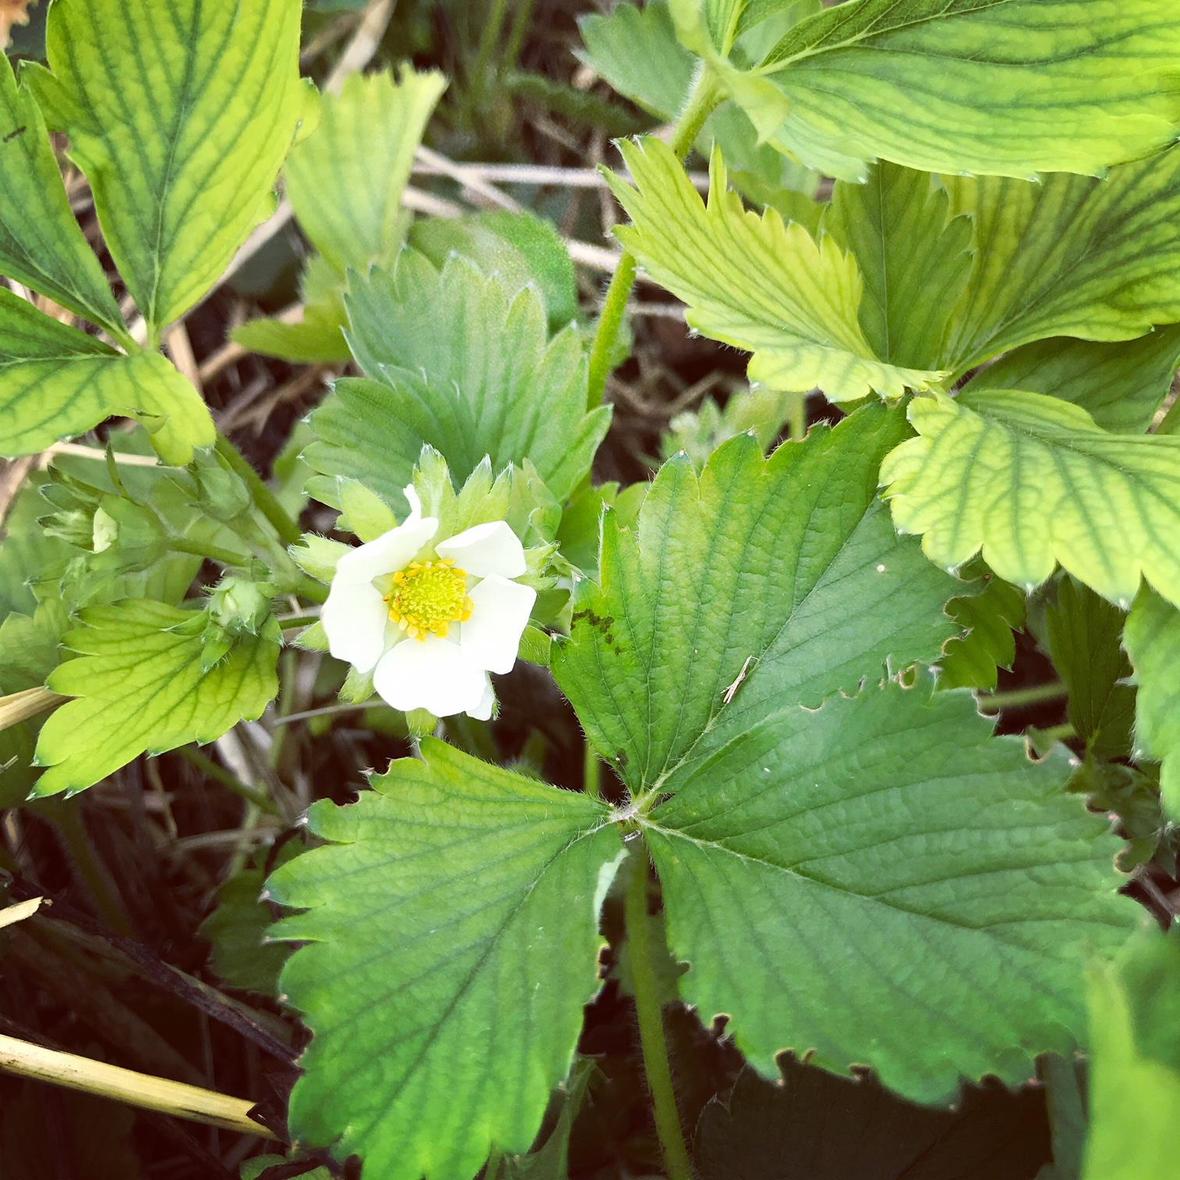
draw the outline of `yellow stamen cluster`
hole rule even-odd
[[[475,606],[467,592],[467,574],[450,559],[444,558],[434,561],[414,562],[394,575],[389,593],[385,596],[390,618],[404,632],[415,639],[424,640],[428,635],[447,636],[451,623],[468,621]]]

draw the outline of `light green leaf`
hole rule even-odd
[[[1174,278],[1180,263],[1180,237],[1174,230],[1180,211],[1180,152],[1173,152],[1113,169],[1105,180],[1057,175],[1036,184],[997,179],[945,178],[954,211],[972,216],[979,248],[967,293],[956,309],[946,364],[960,373],[1021,344],[1055,336],[1074,336],[1090,340],[1120,341],[1142,336],[1154,325],[1180,322],[1180,288]]]
[[[343,332],[346,320],[342,299],[338,296],[325,302],[304,304],[302,319],[292,320],[275,317],[254,319],[238,326],[230,332],[232,340],[251,352],[283,359],[295,364],[329,364],[346,362],[350,356]]]
[[[438,71],[418,72],[406,65],[396,79],[391,71],[349,77],[340,93],[320,99],[320,119],[314,131],[292,150],[286,165],[287,194],[301,227],[321,255],[341,274],[351,267],[363,273],[371,263],[391,263],[404,237],[405,214],[400,203],[417,148],[431,114],[446,87],[446,80]]]
[[[992,577],[981,594],[952,600],[946,610],[967,633],[949,640],[940,661],[939,688],[967,687],[995,691],[998,679],[998,667],[1011,668],[1016,656],[1014,631],[1024,624],[1026,613],[1026,598],[1022,591],[999,578]]]
[[[1031,590],[1049,577],[1057,563],[1106,598],[1127,610],[1144,577],[1171,602],[1180,602],[1180,551],[1171,540],[1180,534],[1180,437],[1111,435],[1101,430],[1081,408],[1054,398],[1017,391],[987,390],[951,399],[944,396],[915,399],[909,407],[909,418],[920,437],[902,443],[882,464],[881,475],[898,529],[923,535],[922,548],[935,564],[955,568],[979,553],[1000,577]]]
[[[1145,433],[1171,388],[1174,375],[1180,365],[1180,324],[1158,329],[1138,339],[1113,344],[1054,337],[1015,349],[978,373],[965,387],[972,391],[987,389],[1020,389],[1066,399],[1087,411],[1101,428],[1118,433]]]
[[[1086,742],[1086,754],[1101,760],[1124,758],[1130,754],[1132,725],[1135,712],[1135,689],[1128,683],[1132,670],[1120,644],[1125,617],[1123,612],[1071,578],[1063,578],[1057,587],[1057,594],[1046,615],[1046,629],[1050,656],[1069,693],[1069,719],[1080,738]]]
[[[116,352],[93,337],[52,319],[9,291],[0,288],[0,455],[33,454],[64,438],[83,433],[113,414],[134,417],[152,433],[153,444],[165,461],[181,465],[191,461],[194,447],[212,445],[216,435],[207,407],[193,386],[158,353],[145,351],[127,356]]]
[[[811,166],[850,180],[864,177],[864,163],[878,157],[923,170],[1027,177],[1036,170],[1097,174],[1110,164],[1142,157],[1173,142],[1180,113],[1174,82],[1175,61],[1180,52],[1180,15],[1170,0],[852,0],[801,22],[787,33],[756,68],[743,72],[729,63],[716,63],[719,75],[765,137]],[[717,51],[729,52],[713,35]]]
[[[1165,1176],[1174,1170],[1177,1120],[1180,1116],[1180,928],[1174,927],[1168,935],[1146,930],[1117,966],[1095,973],[1090,986],[1091,1035],[1093,1050],[1090,1091],[1091,1125],[1086,1151],[1084,1180],[1144,1180],[1148,1177]]]
[[[1171,819],[1180,822],[1180,611],[1146,586],[1136,598],[1125,626],[1124,644],[1134,667],[1138,686],[1135,740],[1147,756],[1162,760],[1161,791],[1164,805]]]
[[[622,853],[620,841],[600,804],[483,763],[438,742],[426,741],[423,760],[397,760],[352,807],[316,804],[311,813],[311,830],[330,844],[301,856],[271,877],[270,894],[282,904],[307,911],[277,925],[277,936],[305,943],[285,968],[280,982],[315,1034],[292,1098],[291,1126],[301,1140],[364,1156],[366,1172],[383,1180],[446,1180],[475,1175],[493,1144],[508,1152],[526,1152],[537,1132],[551,1091],[568,1073],[580,1029],[583,1005],[597,992],[598,910]]]
[[[535,282],[543,297],[550,329],[556,331],[577,317],[578,299],[576,274],[566,245],[551,223],[530,213],[495,210],[453,219],[433,218],[419,220],[412,228],[409,242],[441,270],[452,251],[464,255],[486,274],[496,276],[515,290]]]
[[[674,797],[656,808],[644,828],[664,889],[670,947],[691,966],[681,980],[681,993],[707,1023],[714,1014],[729,1013],[727,1032],[758,1070],[773,1076],[777,1053],[788,1048],[834,1070],[869,1062],[886,1085],[920,1102],[947,1101],[961,1080],[994,1073],[1011,1084],[1029,1077],[1032,1056],[1044,1050],[1071,1051],[1084,1024],[1083,972],[1092,955],[1112,952],[1133,929],[1136,908],[1116,893],[1121,881],[1111,864],[1118,845],[1106,819],[1089,814],[1080,799],[1062,793],[1071,770],[1064,752],[1039,765],[1030,761],[1021,738],[995,739],[967,691],[932,693],[928,681],[908,690],[895,684],[828,701],[819,711],[790,707],[768,712],[724,745],[712,741],[661,786]]]
[[[55,300],[62,306],[107,327],[122,327],[122,318],[103,271],[73,215],[39,106],[25,87],[18,85],[7,56],[0,64],[0,272]]]
[[[191,742],[212,742],[243,719],[255,720],[277,692],[276,665],[280,640],[272,628],[234,643],[223,660],[205,672],[202,660],[207,615],[147,600],[127,600],[115,605],[89,608],[80,614],[81,627],[65,635],[64,644],[79,654],[57,668],[48,681],[53,691],[77,698],[60,707],[43,726],[37,748],[37,764],[47,767],[36,788],[39,796],[84,790],[143,753],[160,753]]]
[[[545,308],[536,287],[520,289],[483,273],[461,257],[451,258],[440,272],[421,256],[407,251],[393,272],[373,271],[365,280],[355,275],[348,302],[352,324],[349,343],[371,380],[341,380],[311,420],[317,437],[304,454],[310,466],[323,475],[352,477],[396,505],[425,443],[443,454],[453,478],[461,483],[488,454],[495,469],[530,460],[555,496],[564,500],[585,475],[609,422],[609,410],[600,408],[586,414],[586,370],[582,340],[573,326],[548,341]]]
[[[598,752],[616,768],[633,794],[660,788],[677,764],[704,743],[711,749],[787,703],[817,704],[826,696],[915,660],[932,660],[955,628],[941,608],[965,586],[924,561],[913,540],[897,538],[875,493],[877,466],[906,430],[900,412],[873,405],[832,428],[815,427],[804,442],[788,442],[764,460],[756,440],[745,434],[720,447],[699,477],[687,456],[665,463],[647,495],[635,529],[622,529],[610,514],[603,524],[601,587],[583,584],[575,600],[571,639],[554,648],[553,670]]]
[[[669,148],[657,139],[621,145],[637,188],[609,175],[610,184],[634,223],[615,232],[655,280],[688,304],[687,322],[702,334],[753,353],[749,368],[750,379],[781,389],[805,391],[818,386],[834,401],[855,400],[874,390],[888,397],[898,397],[908,388],[924,390],[941,380],[942,373],[898,368],[877,358],[858,321],[865,282],[855,260],[826,235],[815,241],[801,224],[786,224],[775,209],[760,215],[744,210],[740,197],[727,190],[727,171],[718,153],[713,154],[709,200],[705,204]]]
[[[114,6],[81,0],[55,0],[48,19],[47,52],[51,75],[39,69],[33,78],[50,127],[70,134],[71,155],[90,181],[106,243],[133,297],[154,333],[181,317],[209,291],[251,229],[273,209],[273,184],[307,102],[298,71],[300,11],[299,0],[173,0],[162,8],[156,0],[129,0]]]
[[[932,370],[941,366],[951,313],[964,290],[971,267],[973,228],[967,216],[951,217],[946,190],[936,186],[928,174],[879,163],[864,184],[838,183],[822,226],[857,260],[866,285],[858,319],[875,354],[897,365]]]

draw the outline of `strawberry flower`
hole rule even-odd
[[[321,617],[332,655],[351,664],[360,674],[372,673],[375,691],[391,706],[400,710],[424,709],[439,717],[462,713],[481,720],[490,718],[494,696],[489,674],[511,671],[536,597],[535,590],[514,580],[526,573],[526,558],[520,540],[505,521],[486,522],[436,542],[439,519],[422,515],[422,504],[413,485],[404,490],[412,511],[398,527],[340,556]]]

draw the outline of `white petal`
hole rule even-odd
[[[452,558],[460,568],[477,577],[499,576],[503,578],[517,578],[526,571],[527,565],[522,544],[506,522],[496,521],[475,526],[445,540],[436,546],[439,556]]]
[[[333,582],[368,583],[377,577],[395,572],[405,566],[434,536],[438,527],[438,519],[431,517],[424,518],[412,513],[403,523],[368,543],[350,550],[339,559]]]
[[[436,636],[431,636],[424,640],[405,639],[382,657],[374,672],[374,687],[381,697],[394,708],[405,711],[422,708],[441,718],[479,708],[485,690],[486,676],[463,652],[458,644]]]
[[[485,673],[485,685],[483,695],[475,708],[468,708],[467,713],[471,718],[484,721],[490,720],[495,699],[495,695],[490,677]]]
[[[500,674],[509,672],[515,663],[522,633],[526,626],[536,597],[536,590],[494,575],[484,579],[469,591],[474,606],[471,618],[460,625],[459,642],[465,653],[481,668]]]
[[[382,595],[370,581],[352,582],[336,578],[333,582],[321,613],[321,621],[329,642],[329,649],[332,655],[351,664],[362,674],[371,671],[385,651],[385,639],[388,611]]]

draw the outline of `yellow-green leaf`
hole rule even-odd
[[[305,91],[298,75],[300,0],[125,0],[117,4],[77,0],[54,0],[47,30],[47,55],[52,74],[37,70],[34,80],[51,128],[69,133],[72,157],[89,179],[107,245],[141,312],[155,332],[182,316],[210,290],[252,228],[273,209],[273,184],[305,107]]]
[[[865,283],[855,260],[828,235],[816,240],[799,224],[787,224],[773,208],[761,215],[745,210],[739,196],[727,190],[727,172],[718,152],[713,154],[709,203],[704,203],[670,149],[659,140],[647,139],[621,148],[637,188],[611,175],[611,185],[633,222],[616,233],[654,279],[688,304],[687,322],[704,335],[751,352],[750,379],[779,389],[806,390],[819,386],[832,401],[856,400],[873,390],[887,397],[899,397],[907,388],[925,390],[944,376],[939,372],[898,368],[876,356],[858,320]]]
[[[789,31],[754,70],[742,71],[727,63],[718,71],[765,137],[813,166],[840,177],[862,178],[864,163],[878,157],[925,170],[1027,177],[1036,170],[1097,174],[1110,164],[1141,157],[1174,141],[1180,110],[1174,74],[1180,51],[1180,11],[1171,0],[852,0],[805,20]],[[735,0],[739,10],[754,6]]]
[[[191,461],[194,447],[212,445],[216,434],[207,407],[194,387],[159,353],[145,351],[123,356],[93,337],[52,319],[9,291],[0,289],[0,455],[33,454],[64,438],[83,433],[114,414],[137,418],[152,434],[153,445],[167,462],[180,465]]]
[[[25,86],[18,85],[7,56],[0,63],[0,272],[55,300],[58,304],[107,327],[122,326],[120,312],[101,268],[72,213],[40,108]]]
[[[1030,589],[1047,579],[1058,562],[1078,579],[1126,610],[1144,578],[1170,602],[1180,604],[1180,497],[1180,437],[1112,435],[1100,429],[1082,408],[1058,399],[1020,391],[986,390],[951,399],[943,395],[913,400],[908,417],[920,436],[902,443],[882,462],[881,473],[898,530],[922,534],[922,548],[934,563],[955,568],[978,553],[1000,577]]]
[[[279,647],[277,627],[233,643],[224,658],[206,670],[204,663],[206,614],[147,600],[125,600],[117,605],[88,608],[80,616],[81,627],[65,635],[64,644],[79,655],[57,667],[48,680],[53,691],[77,698],[60,707],[43,726],[37,746],[37,763],[47,768],[35,788],[38,796],[84,790],[145,752],[160,753],[188,743],[213,741],[243,719],[256,719],[277,692],[276,664]]]

